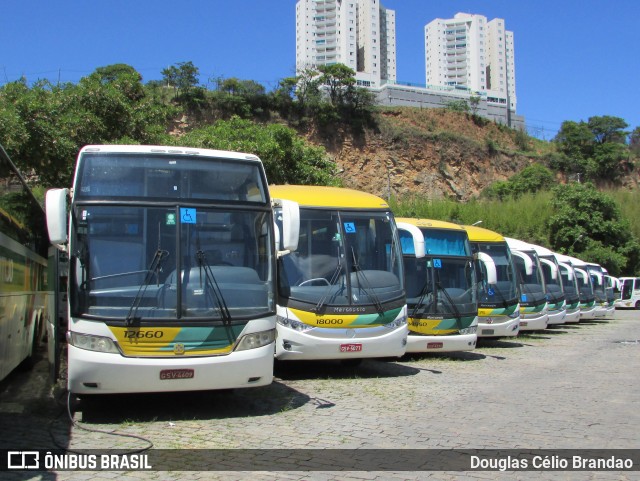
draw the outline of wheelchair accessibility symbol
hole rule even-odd
[[[196,222],[196,209],[192,208],[180,208],[180,214],[181,222],[184,224],[195,224]]]
[[[347,234],[354,233],[356,233],[356,227],[354,223],[350,222],[345,222],[344,225],[344,229]]]
[[[442,268],[442,263],[441,259],[433,259],[433,266],[438,269]]]

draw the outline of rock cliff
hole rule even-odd
[[[312,132],[307,135],[310,141],[324,146],[335,162],[344,186],[369,192],[387,198],[391,195],[404,197],[413,194],[434,199],[449,198],[465,201],[478,194],[486,187],[497,180],[505,180],[533,162],[544,162],[544,155],[553,150],[553,146],[491,122],[462,113],[448,111],[444,109],[426,109],[396,108],[381,111],[374,116],[375,127],[356,133],[343,130],[334,131],[329,135]]]

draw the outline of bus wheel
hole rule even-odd
[[[640,301],[636,301],[635,305],[635,309],[638,310],[640,309]]]
[[[28,371],[32,369],[35,365],[38,359],[38,350],[40,346],[40,339],[42,326],[41,325],[39,317],[35,319],[34,334],[31,341],[31,350],[29,354],[22,362],[20,366],[23,371]]]

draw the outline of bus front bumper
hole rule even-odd
[[[298,331],[281,325],[277,325],[276,356],[277,360],[335,360],[363,358],[392,357],[401,357],[406,351],[408,329],[406,325],[393,329],[377,328],[378,335],[372,336],[365,334],[368,328],[356,329],[322,329],[328,335],[324,337],[316,333],[312,334],[307,331]]]
[[[580,320],[580,312],[579,308],[567,313],[566,314],[564,321],[565,324],[570,323],[578,323]]]
[[[512,337],[518,335],[520,328],[520,320],[519,316],[514,318],[508,318],[505,320],[498,318],[492,318],[492,322],[488,322],[486,318],[479,318],[477,334],[478,338],[485,337]]]
[[[563,324],[565,321],[566,315],[566,311],[567,310],[563,309],[561,310],[557,310],[548,312],[548,320],[547,324],[550,325],[554,325]]]
[[[116,354],[109,354],[81,349],[68,345],[68,391],[78,394],[106,394],[187,391],[242,388],[269,385],[273,379],[273,361],[274,343],[259,348],[235,352],[220,356],[153,358],[129,358]]]
[[[520,326],[520,331],[528,331],[543,330],[547,328],[548,322],[548,316],[545,312],[545,314],[528,317],[521,316],[519,324]]]
[[[406,353],[433,353],[452,352],[469,351],[475,349],[478,335],[474,334],[451,335],[431,336],[426,336],[409,334],[408,339]]]

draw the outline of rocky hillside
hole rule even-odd
[[[314,133],[307,135],[310,141],[324,146],[336,163],[345,187],[366,191],[387,198],[389,194],[400,196],[415,194],[431,198],[451,198],[464,201],[480,193],[485,187],[498,180],[505,180],[533,162],[544,162],[545,155],[553,150],[552,146],[490,122],[461,113],[438,109],[393,108],[380,111],[375,118],[376,127],[357,134],[341,131],[324,136]]]

